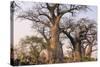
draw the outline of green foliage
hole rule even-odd
[[[84,62],[87,61],[85,62],[90,61],[97,61],[97,59],[89,57],[82,57],[81,60],[81,62]],[[71,57],[64,57],[64,62],[73,62],[73,58]]]
[[[27,44],[31,44],[31,45],[35,43],[39,44],[43,45],[40,47],[45,48],[47,47],[47,43],[45,42],[44,42],[43,38],[38,37],[34,36],[27,36],[19,42],[22,42],[20,43],[24,45]]]
[[[87,61],[96,61],[96,59],[95,58],[87,57],[83,57],[81,60],[82,62]]]
[[[38,62],[39,55],[41,50],[45,48],[47,48],[47,43],[42,39],[44,38],[40,38],[35,36],[26,36],[25,38],[21,39],[20,44],[21,47],[19,48],[22,50],[18,51],[17,57],[18,56],[17,60],[18,59],[21,61],[19,62],[21,65],[26,64],[37,64]],[[29,48],[29,51],[28,52],[24,52],[28,49],[25,48],[28,47],[29,46],[28,50]],[[28,55],[27,56],[27,54],[28,54]]]
[[[73,61],[73,58],[71,57],[64,57],[64,61],[65,63],[68,62],[68,63]]]

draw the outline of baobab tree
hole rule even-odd
[[[83,33],[81,35],[82,39],[81,42],[81,46],[84,48],[82,49],[86,51],[81,52],[85,54],[86,57],[91,58],[92,51],[93,52],[97,50],[96,44],[97,46],[97,25],[96,21],[87,19],[85,18],[84,18],[80,20],[81,23],[85,23],[81,26],[85,26],[82,28],[85,29]],[[82,43],[83,43],[83,44],[82,45]],[[85,46],[84,47],[84,45],[85,45]],[[84,52],[85,52],[86,53],[84,53]]]
[[[81,59],[88,56],[90,59],[91,57],[90,58],[92,51],[94,51],[93,47],[95,46],[96,48],[97,42],[97,31],[96,33],[97,29],[96,27],[97,27],[96,21],[90,19],[84,18],[82,18],[77,21],[76,21],[73,19],[68,19],[66,18],[64,22],[66,24],[62,24],[60,27],[61,32],[65,34],[70,40],[71,41],[72,47],[69,47],[72,49],[73,53],[74,61],[81,61]],[[72,36],[73,34],[74,32],[74,37]]]
[[[50,58],[49,63],[55,63],[57,61],[62,62],[63,60],[61,58],[62,54],[62,50],[59,51],[60,47],[61,48],[60,44],[61,45],[59,41],[59,36],[60,32],[59,28],[60,29],[59,27],[60,21],[62,18],[62,17],[66,17],[66,14],[72,14],[72,15],[79,12],[83,10],[86,10],[88,7],[85,5],[71,5],[73,4],[68,5],[64,4],[60,4],[50,3],[51,4],[47,3],[33,3],[32,5],[33,7],[26,11],[21,12],[18,16],[20,18],[26,19],[32,21],[33,23],[33,28],[35,25],[35,30],[36,28],[38,32],[41,32],[41,28],[42,30],[42,35],[48,44],[49,45],[48,50],[48,52],[49,50],[51,54],[52,53],[51,57]],[[48,36],[46,35],[48,32]]]

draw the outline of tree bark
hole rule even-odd
[[[58,39],[59,35],[58,30],[56,25],[52,27],[51,30],[51,36],[50,43],[50,47],[52,54],[52,62],[56,62],[54,61],[57,59],[57,55],[56,52],[57,54],[56,48],[57,50],[57,46],[59,43],[58,44],[59,40]]]
[[[73,61],[75,61],[79,62],[81,59],[81,53],[82,55],[81,50],[81,43],[79,35],[80,33],[79,34],[80,30],[77,29],[75,32],[76,33],[75,37],[76,35],[75,40],[70,34],[70,33],[65,32],[67,31],[63,31],[64,35],[65,33],[66,35],[70,40],[72,44],[73,48]]]
[[[78,41],[75,45],[74,52],[74,61],[77,62],[81,61],[81,47],[79,42]]]
[[[78,62],[81,61],[81,45],[80,34],[80,30],[77,26],[75,33],[76,33],[75,43],[74,46],[75,44],[74,53],[74,61]]]
[[[92,45],[90,44],[87,49],[86,53],[86,57],[91,58],[92,50]]]
[[[58,45],[57,46],[57,50],[56,48],[57,53],[55,54],[57,54],[57,58],[56,62],[58,63],[62,63],[64,58],[62,46],[61,42],[60,41]]]
[[[59,62],[61,59],[62,54],[63,50],[62,52],[62,47],[59,42],[59,26],[60,16],[57,16],[54,22],[54,24],[50,29],[51,34],[50,43],[50,51],[52,52],[52,56],[50,61],[52,61],[52,63]]]

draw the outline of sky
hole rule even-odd
[[[15,46],[18,45],[18,44],[20,40],[21,39],[28,35],[28,36],[35,35],[35,36],[40,35],[40,34],[36,32],[36,30],[31,28],[32,24],[32,22],[28,20],[22,20],[14,18],[14,44]],[[83,18],[84,17],[85,18],[94,19],[96,22],[97,18],[97,7],[95,6],[90,6],[90,9],[92,10],[84,11],[83,11],[78,14],[76,14],[78,15],[73,17],[77,19],[79,18]],[[26,4],[21,6],[26,10],[26,9],[31,7],[32,3],[31,5],[28,1],[28,3],[24,3]],[[64,40],[66,41],[64,42],[69,44],[69,41],[68,40]],[[65,46],[67,46],[66,43]]]

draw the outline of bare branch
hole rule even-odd
[[[91,51],[93,52],[98,50],[99,49],[95,49],[93,50]]]
[[[59,13],[63,16],[65,13],[72,13],[72,14],[76,11],[84,10],[88,7],[86,6],[80,5],[76,6],[74,5],[70,5],[70,9],[67,9]]]
[[[47,43],[49,43],[49,40],[45,34],[45,27],[42,27],[42,30],[38,30],[39,33],[43,36]]]

